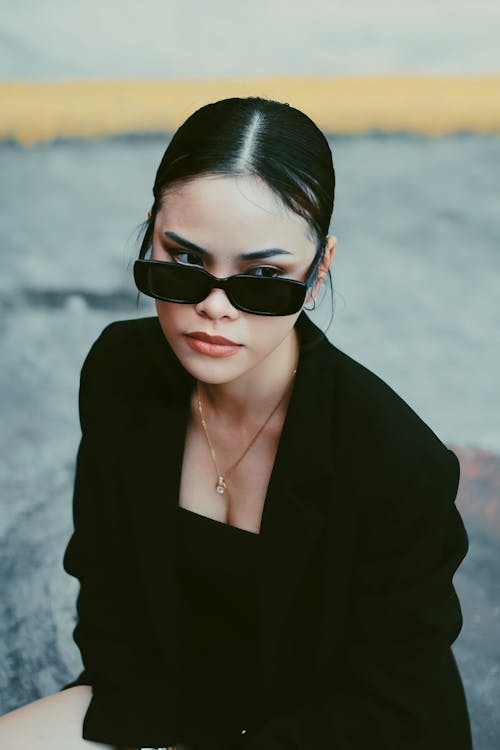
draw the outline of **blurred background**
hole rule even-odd
[[[500,4],[483,0],[388,1],[256,0],[252,3],[151,0],[132,2],[0,0],[0,352],[1,441],[0,445],[0,714],[57,690],[81,671],[80,656],[72,640],[78,584],[62,570],[62,557],[72,529],[71,506],[74,465],[80,434],[77,403],[79,371],[90,345],[111,320],[155,315],[153,300],[141,299],[138,309],[132,275],[138,232],[151,204],[154,174],[174,128],[198,106],[226,95],[268,95],[301,107],[328,133],[338,185],[331,231],[339,238],[333,268],[335,314],[328,338],[387,381],[461,459],[461,478],[457,503],[469,533],[470,549],[454,580],[464,614],[464,627],[453,647],[467,694],[476,750],[488,750],[500,744],[500,325],[500,189],[500,51]],[[328,294],[311,318],[324,328],[331,315]]]

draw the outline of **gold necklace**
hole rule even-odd
[[[218,479],[215,489],[217,493],[224,494],[227,487],[226,480],[229,474],[241,461],[253,445],[263,430],[282,402],[288,391],[288,387],[280,400],[262,426],[255,435],[241,456],[231,465],[227,471],[223,473],[218,468],[214,449],[211,443],[203,414],[200,396],[199,381],[196,381],[198,408],[203,428],[210,450],[217,473]],[[292,373],[292,378],[297,370],[297,366]]]

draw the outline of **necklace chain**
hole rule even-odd
[[[224,494],[227,487],[226,479],[229,475],[243,459],[255,442],[283,401],[288,391],[288,387],[278,403],[254,436],[242,455],[223,473],[218,468],[214,449],[210,440],[206,424],[203,413],[200,395],[199,382],[197,379],[196,383],[197,393],[198,408],[203,428],[217,473],[218,479],[215,489],[220,494]],[[293,371],[292,376],[294,376],[297,370],[297,366]]]

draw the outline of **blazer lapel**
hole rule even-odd
[[[276,670],[282,659],[291,656],[281,652],[282,635],[291,625],[288,616],[294,593],[303,575],[312,554],[316,549],[327,520],[327,496],[330,490],[332,465],[331,402],[333,391],[334,377],[327,349],[329,345],[326,338],[314,347],[309,347],[321,331],[302,313],[297,322],[301,343],[301,352],[293,390],[282,432],[265,502],[260,532],[262,541],[259,576],[261,601],[260,612],[260,652],[259,667],[263,678],[262,685],[269,702],[277,700],[275,693],[280,687],[283,678]]]
[[[260,668],[264,687],[270,699],[279,679],[273,668],[280,650],[280,634],[287,625],[287,615],[295,589],[319,540],[327,519],[326,490],[331,483],[332,442],[331,429],[331,405],[334,379],[328,340],[302,312],[296,324],[301,340],[301,352],[293,389],[266,495],[260,531],[261,555],[257,573],[260,593]],[[168,660],[173,662],[176,641],[175,622],[176,584],[173,567],[176,546],[174,516],[178,502],[183,454],[189,413],[189,400],[194,379],[180,367],[173,354],[176,363],[170,362],[164,373],[171,378],[174,367],[175,385],[161,403],[153,398],[140,403],[134,444],[144,446],[140,476],[135,470],[137,463],[132,454],[124,463],[125,491],[130,522],[136,537],[142,574],[158,635]],[[163,337],[162,348],[169,347]],[[320,343],[311,348],[317,337]]]

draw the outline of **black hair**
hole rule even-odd
[[[306,114],[288,104],[259,97],[233,97],[210,103],[196,110],[176,131],[164,153],[157,171],[153,188],[154,202],[151,209],[151,217],[141,226],[144,233],[138,258],[143,258],[151,247],[156,216],[165,192],[175,183],[181,183],[205,174],[236,175],[253,175],[262,179],[286,206],[305,219],[317,248],[308,282],[308,288],[314,284],[324,252],[334,203],[335,174],[330,146],[324,134]],[[332,278],[328,268],[331,296],[333,301]]]

